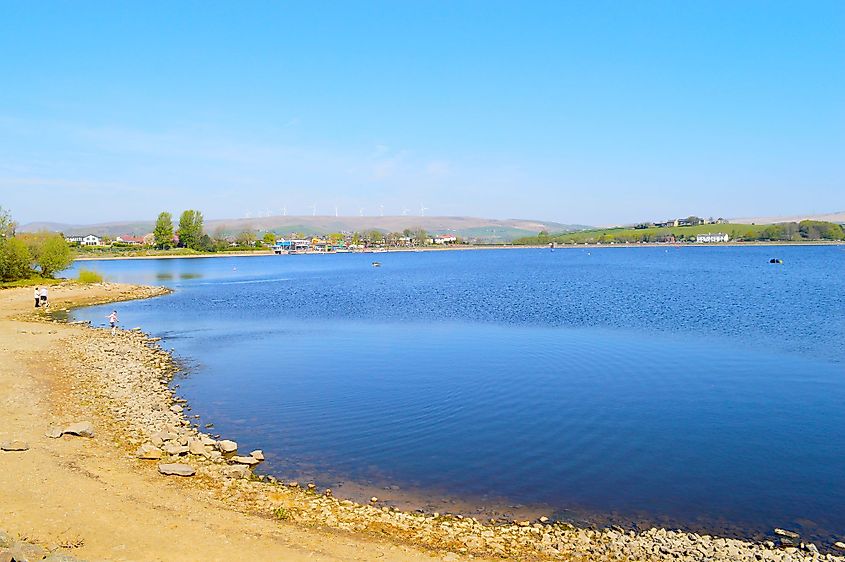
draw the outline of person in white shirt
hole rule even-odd
[[[40,290],[40,296],[41,306],[43,307],[47,307],[48,305],[48,297],[47,288],[43,286]]]
[[[117,311],[113,310],[111,314],[107,317],[110,324],[112,337],[116,334],[116,325],[118,322],[118,318]]]

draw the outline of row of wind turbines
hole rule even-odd
[[[254,215],[249,210],[246,214],[245,218],[259,218],[272,216],[272,211],[267,211]],[[430,209],[421,204],[419,211],[419,216],[424,217],[424,215]],[[312,216],[317,216],[317,204],[315,203],[311,206]],[[382,203],[379,207],[379,216],[384,217],[384,206]],[[281,210],[282,216],[288,216],[288,210],[285,205]],[[403,208],[401,215],[404,216],[408,216],[410,211],[408,208]],[[336,204],[334,207],[334,216],[339,218],[339,209]],[[365,208],[361,207],[358,212],[361,217],[365,216]]]

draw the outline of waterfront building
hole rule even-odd
[[[696,235],[696,243],[709,243],[728,242],[730,238],[728,234],[724,233],[708,233]]]
[[[103,245],[101,238],[92,234],[84,236],[68,236],[64,239],[69,243],[74,243],[78,244],[82,246],[98,246]]]

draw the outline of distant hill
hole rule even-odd
[[[803,220],[811,220],[824,221],[845,224],[845,210],[839,212],[824,214],[810,214],[800,215],[760,217],[748,217],[731,219],[730,222],[737,224],[773,224],[789,222],[799,222]]]
[[[275,233],[281,235],[297,232],[307,235],[317,235],[335,232],[351,232],[377,229],[386,232],[400,232],[406,229],[423,229],[434,234],[452,233],[465,239],[482,243],[509,242],[517,238],[534,235],[544,230],[553,233],[572,232],[591,228],[583,225],[570,225],[553,222],[515,219],[490,219],[471,217],[429,217],[407,216],[358,217],[309,216],[274,216],[259,218],[206,220],[205,229],[209,234],[221,229],[227,236],[246,230]],[[20,232],[27,232],[46,230],[71,235],[95,234],[101,236],[142,235],[152,231],[154,221],[126,221],[84,225],[76,225],[46,222],[29,223],[18,228]]]

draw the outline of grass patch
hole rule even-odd
[[[77,279],[78,282],[83,283],[99,283],[103,282],[103,276],[95,271],[82,269],[79,272]]]
[[[290,512],[284,507],[279,507],[272,513],[276,519],[284,521],[290,519]]]
[[[65,280],[61,279],[45,278],[37,276],[29,278],[12,281],[0,282],[0,289],[38,286],[53,285],[60,283]]]

